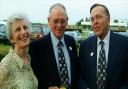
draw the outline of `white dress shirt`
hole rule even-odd
[[[110,30],[102,41],[104,42],[104,47],[105,51],[106,63],[107,64],[108,60],[108,56],[109,46],[110,34]],[[99,53],[101,48],[100,41],[101,41],[100,38],[97,37],[98,41],[97,42],[97,65],[98,63],[99,57]],[[106,66],[107,66],[108,65],[106,65]]]
[[[70,59],[67,47],[64,40],[64,35],[61,40],[61,41],[63,44],[62,50],[63,50],[65,58],[65,61],[67,65],[68,71],[69,81],[71,84],[71,70]],[[52,31],[50,33],[53,47],[55,56],[56,57],[56,61],[58,68],[58,72],[59,70],[59,66],[58,53],[58,47],[57,46],[59,41],[54,35]]]

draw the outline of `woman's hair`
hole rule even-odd
[[[24,20],[26,21],[29,29],[31,29],[31,24],[29,20],[26,15],[22,14],[15,14],[11,15],[10,17],[8,17],[6,25],[6,29],[5,33],[7,38],[11,41],[13,33],[12,35],[12,32],[11,25],[17,21]]]

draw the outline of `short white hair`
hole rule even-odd
[[[68,16],[67,13],[66,9],[64,5],[60,3],[57,3],[51,6],[49,12],[49,16],[51,14],[53,9],[60,8],[62,8],[64,10],[64,14],[67,16]]]

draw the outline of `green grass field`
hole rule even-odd
[[[1,43],[0,44],[0,62],[2,58],[6,56],[7,52],[8,53],[11,46],[12,45],[5,45]],[[77,48],[77,52],[79,52],[79,45]]]
[[[0,62],[2,58],[8,53],[11,46],[9,45],[5,45],[1,43],[0,44]]]

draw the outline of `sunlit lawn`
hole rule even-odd
[[[12,45],[5,45],[2,43],[0,43],[0,62],[2,58],[8,53],[11,46]],[[79,44],[77,47],[77,53],[79,53]]]
[[[5,45],[1,43],[0,44],[0,60],[7,54],[10,48],[10,45]]]

